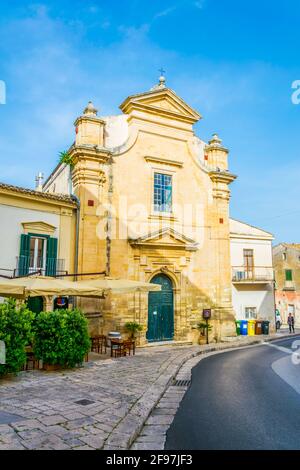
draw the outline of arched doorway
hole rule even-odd
[[[162,290],[159,292],[149,292],[148,309],[148,330],[146,336],[149,342],[164,341],[168,341],[173,340],[174,334],[174,304],[173,287],[171,279],[167,276],[163,274],[157,274],[151,281],[151,283],[161,285]]]

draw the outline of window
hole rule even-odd
[[[36,271],[41,270],[42,274],[48,276],[54,276],[57,271],[57,263],[58,239],[54,237],[40,235],[36,234],[22,234],[20,242],[20,253],[18,259],[18,275],[23,276]]]
[[[293,279],[292,270],[285,270],[285,277],[286,281],[292,281]]]
[[[287,260],[287,256],[286,252],[283,252],[282,254],[282,258],[285,262]]]
[[[289,314],[291,313],[294,317],[295,315],[295,305],[289,304],[288,307],[288,314]]]
[[[244,249],[244,266],[246,274],[246,278],[249,279],[251,279],[253,275],[254,267],[254,250],[252,249]]]
[[[168,212],[168,213],[172,212],[172,176],[164,174],[158,173],[154,173],[154,211],[157,212]]]
[[[30,252],[29,267],[29,271],[32,272],[36,271],[39,269],[45,269],[46,261],[46,250],[47,240],[46,238],[30,236]]]
[[[253,319],[257,319],[257,311],[256,307],[246,307],[245,310],[245,319],[249,319],[249,320]]]

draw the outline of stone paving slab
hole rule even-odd
[[[186,378],[191,369],[199,360],[199,356],[206,353],[254,344],[279,338],[275,335],[261,338],[241,338],[232,343],[222,343],[205,346],[167,346],[138,349],[135,356],[121,358],[90,363],[79,369],[53,372],[33,371],[23,372],[18,376],[0,380],[0,412],[20,417],[18,421],[12,421],[0,425],[0,450],[7,449],[66,449],[83,450],[104,449],[109,450],[142,448],[163,449],[165,434],[187,388],[172,386],[174,378]],[[85,406],[77,402],[88,399],[91,403]]]

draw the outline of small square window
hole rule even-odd
[[[246,307],[245,310],[245,319],[249,319],[249,320],[253,319],[257,319],[257,311],[256,307]]]

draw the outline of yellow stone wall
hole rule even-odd
[[[227,160],[228,152],[214,139],[207,148],[208,166],[201,163],[195,151],[193,124],[201,117],[170,90],[163,88],[152,93],[130,97],[121,105],[122,111],[128,115],[129,133],[127,143],[113,152],[103,146],[86,148],[87,141],[79,139],[82,134],[79,120],[76,143],[69,149],[74,161],[73,182],[76,194],[81,200],[81,214],[79,272],[99,272],[105,270],[112,276],[149,282],[156,273],[165,272],[173,281],[174,299],[175,340],[198,341],[199,333],[193,328],[202,319],[202,308],[213,308],[213,326],[212,339],[219,340],[223,336],[234,335],[235,329],[231,298],[231,277],[229,227],[229,184],[236,178],[228,172]],[[144,345],[147,328],[147,295],[137,293],[124,296],[110,296],[96,305],[94,301],[82,301],[81,305],[91,318],[91,331],[105,333],[112,330],[122,330],[125,322],[136,319],[144,326],[140,341]],[[172,175],[173,187],[173,214],[167,216],[152,212],[154,172],[160,172]],[[94,129],[96,135],[102,135],[103,120],[99,120],[97,129],[94,119],[90,130]],[[92,199],[94,206],[88,205]]]

